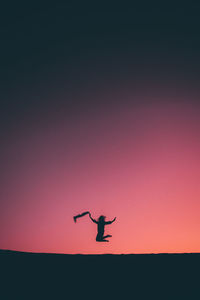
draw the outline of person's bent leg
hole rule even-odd
[[[109,236],[106,236],[105,237],[103,236],[97,235],[96,240],[98,242],[108,242],[110,241],[104,239],[107,237]]]
[[[104,238],[102,239],[105,239],[113,236],[111,235],[107,235],[102,237]]]

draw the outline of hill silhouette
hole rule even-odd
[[[0,250],[0,256],[1,272],[3,275],[2,286],[6,291],[7,299],[21,299],[25,296],[28,299],[49,299],[50,297],[56,299],[93,299],[98,298],[113,299],[115,298],[130,299],[199,299],[199,283],[200,253],[182,254],[146,254],[114,255],[110,254],[98,255],[81,255],[37,253],[30,253],[5,250]]]

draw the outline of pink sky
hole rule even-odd
[[[199,183],[200,173],[200,130],[199,107],[185,97],[182,101],[164,99],[164,101],[138,101],[133,105],[129,102],[111,107],[105,110],[101,109],[65,118],[64,114],[47,117],[38,120],[38,124],[27,120],[27,127],[16,126],[15,132],[8,136],[1,151],[3,164],[3,173],[1,195],[2,201],[0,215],[0,248],[40,252],[77,253],[127,253],[200,252],[200,187]],[[113,235],[109,243],[99,243],[95,242],[96,232],[96,225],[91,222],[87,216],[74,223],[72,216],[89,209],[95,219],[101,214],[107,215],[107,220],[117,217],[116,222],[106,228],[106,233]]]

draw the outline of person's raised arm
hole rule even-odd
[[[106,225],[112,224],[116,219],[116,217],[111,221],[105,222]]]
[[[92,218],[90,213],[89,212],[89,216],[92,221],[97,224],[98,222],[94,219]]]

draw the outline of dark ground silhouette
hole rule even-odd
[[[23,299],[24,295],[28,299],[47,299],[51,298],[56,299],[115,299],[181,299],[199,299],[200,292],[199,287],[200,254],[178,254],[136,255],[76,255],[54,254],[44,254],[24,253],[8,251],[0,251],[0,256],[1,274],[3,278],[1,281],[1,294],[6,291],[6,297],[0,297],[3,299]]]

